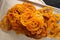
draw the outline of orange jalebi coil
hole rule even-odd
[[[23,5],[32,11],[35,12],[36,10],[35,6],[34,6],[30,3],[24,2]]]
[[[46,27],[44,26],[44,18],[43,18],[43,15],[39,11],[36,11],[35,13],[29,13],[29,12],[24,13],[21,15],[21,23],[22,23],[22,25],[24,25],[27,31],[28,30],[30,32],[30,35],[27,34],[26,35],[30,36],[30,35],[34,35],[35,36],[36,35],[36,37],[35,38],[39,38],[39,35],[40,37],[43,37],[47,35],[46,29],[45,29]],[[44,33],[44,30],[46,33]],[[40,33],[43,33],[43,34]],[[43,32],[42,31],[43,31]],[[43,34],[44,34],[44,35]],[[42,36],[43,35],[43,36]]]
[[[4,16],[4,17],[1,22],[1,25],[0,25],[3,30],[7,32],[9,30],[11,30],[11,26],[8,19],[7,20],[7,16]]]
[[[24,2],[23,4],[16,4],[15,6],[8,10],[7,14],[4,16],[1,22],[1,24],[0,24],[2,29],[6,31],[10,31],[11,30],[15,31],[15,32],[20,34],[20,33],[25,35],[29,37],[37,39],[45,37],[51,37],[49,38],[53,37],[56,38],[60,38],[60,23],[59,25],[60,18],[60,14],[54,14],[54,10],[51,6],[47,6],[37,10],[32,4]]]
[[[58,27],[60,26],[59,23],[58,23],[60,20],[60,14],[54,14],[53,11],[54,9],[52,7],[48,6],[49,7],[44,7],[39,10],[38,11],[43,14],[44,20],[47,26],[47,30],[48,34],[47,33],[48,37],[58,37],[59,39],[59,36],[57,36],[60,31],[59,32],[60,28]],[[58,25],[59,25],[59,26],[58,26]]]
[[[49,18],[51,17],[54,9],[50,6],[46,6],[48,7],[44,7],[39,10],[37,10],[43,14],[43,16],[45,16]]]

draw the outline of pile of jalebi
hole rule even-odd
[[[60,24],[58,23],[60,20],[60,14],[56,14],[56,12],[54,15],[53,10],[55,10],[51,7],[45,7],[43,8],[38,10],[39,12],[43,14],[44,22],[45,24],[46,22],[47,32],[48,32],[47,36],[49,37],[53,37],[60,38]]]
[[[60,24],[58,23],[60,20],[60,14],[55,14],[53,13],[54,9],[50,6],[47,6],[37,10],[32,4],[28,3],[24,2],[26,3],[20,4],[16,4],[15,6],[8,10],[7,14],[4,16],[1,22],[1,28],[5,31],[7,31],[14,30],[15,32],[21,34],[19,33],[24,34],[29,37],[37,39],[45,37],[59,37],[60,39]]]

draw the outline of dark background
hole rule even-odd
[[[55,7],[60,8],[60,0],[42,0],[48,5],[50,5]]]

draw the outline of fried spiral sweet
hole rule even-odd
[[[50,6],[42,8],[39,10],[38,11],[43,14],[44,20],[44,21],[46,24],[48,35],[47,33],[48,37],[53,37],[57,38],[55,37],[60,38],[59,36],[56,36],[60,33],[59,29],[60,31],[59,25],[58,27],[59,23],[58,23],[60,20],[60,14],[54,14],[53,11],[54,9],[51,7]]]
[[[0,25],[3,30],[7,32],[9,30],[11,30],[11,26],[8,19],[7,20],[7,16],[3,16],[5,17],[2,19],[1,25]],[[10,25],[10,26],[9,27],[9,25]]]
[[[54,9],[50,6],[46,6],[48,7],[44,7],[39,10],[37,10],[43,14],[43,16],[49,17],[47,18],[51,17]]]
[[[58,23],[60,20],[60,14],[55,14],[53,13],[54,9],[50,6],[47,6],[37,10],[32,4],[24,2],[23,4],[17,4],[9,10],[8,11],[7,13],[3,18],[1,22],[1,25],[0,25],[3,30],[8,31],[12,30],[19,34],[20,34],[20,33],[25,35],[31,38],[38,39],[45,37],[56,37],[54,38],[59,37],[60,39],[60,24]]]
[[[29,13],[28,12],[21,15],[21,22],[23,25],[25,25],[26,30],[28,30],[30,32],[30,35],[27,34],[26,35],[30,36],[30,35],[34,35],[35,36],[36,35],[37,37],[34,38],[39,38],[39,35],[41,37],[41,35],[45,34],[44,36],[46,36],[47,35],[47,32],[46,32],[46,27],[44,26],[44,19],[41,13],[39,11],[36,11],[35,13]],[[45,31],[46,33],[43,33]],[[40,33],[43,33],[43,34]],[[42,31],[44,31],[42,32]]]
[[[36,10],[36,8],[30,3],[25,2],[22,4],[31,10],[31,11],[35,12]]]

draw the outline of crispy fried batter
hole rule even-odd
[[[13,30],[17,33],[21,34],[19,33],[24,34],[29,37],[37,39],[45,37],[55,37],[56,39],[56,37],[60,38],[60,24],[58,23],[60,20],[60,14],[55,14],[53,13],[54,9],[53,8],[49,6],[41,8],[42,9],[36,10],[36,9],[32,4],[28,3],[24,2],[26,3],[21,4],[17,4],[9,10],[8,11],[6,15],[7,16],[4,16],[1,22],[1,28],[6,31]]]

